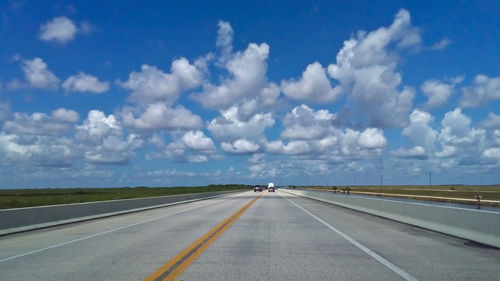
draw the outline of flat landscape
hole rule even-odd
[[[474,203],[476,200],[476,195],[480,195],[482,204],[494,206],[500,206],[500,185],[443,185],[429,186],[407,185],[392,185],[390,186],[311,186],[299,187],[306,189],[320,190],[334,192],[345,192],[348,188],[350,193],[372,195],[377,196],[398,197],[412,199],[450,202],[459,201],[458,199],[469,200],[469,203]],[[499,201],[498,203],[489,201]],[[462,202],[467,204],[467,201]]]
[[[16,208],[38,206],[78,203],[112,200],[162,196],[208,192],[238,190],[248,189],[248,186],[235,184],[233,185],[213,185],[194,187],[144,187],[102,188],[74,188],[54,189],[50,188],[38,189],[0,189],[0,209]]]

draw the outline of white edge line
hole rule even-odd
[[[327,227],[331,230],[338,234],[352,244],[357,247],[370,256],[384,265],[391,270],[396,273],[403,278],[408,281],[419,281],[411,275],[388,260],[384,258],[365,246],[355,240],[341,231],[326,222],[313,214],[301,206],[289,199],[280,195],[284,198],[297,207]]]
[[[209,206],[217,202],[212,203],[203,205],[179,211],[165,215],[157,217],[131,224],[123,226],[102,232],[83,237],[76,239],[53,245],[35,250],[21,254],[16,255],[2,259],[0,259],[0,263],[1,263],[19,258],[34,254],[55,248],[63,246],[77,242],[85,240],[99,236],[113,232],[127,228],[139,225],[161,219],[167,217],[179,214],[203,207]],[[231,196],[231,194],[227,196]]]

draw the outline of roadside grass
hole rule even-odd
[[[40,206],[64,204],[89,202],[124,199],[151,197],[172,195],[196,193],[222,191],[241,190],[250,189],[250,186],[236,185],[214,185],[191,187],[144,187],[102,188],[67,188],[61,189],[57,188],[35,189],[0,189],[0,209]]]
[[[469,199],[475,199],[476,194],[480,194],[482,196],[482,200],[495,200],[500,201],[500,185],[438,185],[430,187],[426,186],[349,186],[350,191],[355,192],[370,192],[377,193],[394,194],[424,196]],[[335,186],[307,186],[306,189],[317,189],[334,191]],[[337,186],[336,188],[340,191],[346,188],[348,186]]]

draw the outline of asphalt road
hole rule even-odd
[[[181,280],[500,280],[500,250],[482,246],[460,239],[410,226],[374,216],[280,192],[272,193],[265,192],[261,193],[245,192],[218,198],[74,224],[8,236],[0,237],[0,280],[144,280],[167,263],[177,261],[182,272],[176,279]],[[200,240],[206,241],[195,252],[201,253],[196,259],[189,257],[179,261],[175,257]],[[180,263],[191,259],[192,263],[185,265]],[[259,194],[263,195],[248,205]],[[206,234],[207,239],[199,239]]]

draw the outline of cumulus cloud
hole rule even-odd
[[[270,153],[285,154],[311,159],[323,159],[336,162],[351,158],[370,158],[380,154],[387,145],[387,140],[383,134],[383,130],[376,128],[367,128],[361,131],[354,130],[349,128],[345,129],[338,128],[334,123],[336,116],[327,110],[314,110],[304,104],[293,109],[291,113],[287,114],[283,120],[283,129],[281,133],[281,138],[289,139],[288,143],[281,140],[270,141],[265,144],[265,150]]]
[[[181,58],[174,61],[172,64],[170,73],[165,73],[157,68],[156,66],[142,65],[140,72],[131,72],[128,80],[124,82],[118,81],[118,84],[128,90],[133,91],[128,100],[135,103],[144,104],[162,102],[169,106],[173,105],[177,100],[182,92],[196,88],[200,85],[202,78],[201,72],[185,58]]]
[[[450,163],[456,163],[458,164],[464,162],[469,163],[478,162],[479,160],[480,151],[484,150],[486,140],[485,139],[485,130],[471,127],[471,118],[464,114],[459,107],[454,110],[446,113],[441,123],[442,127],[438,136],[438,140],[443,149],[435,155],[441,157],[456,157],[455,161]]]
[[[269,53],[269,46],[265,43],[260,44],[251,43],[244,52],[238,52],[232,55],[225,66],[231,77],[225,78],[220,85],[214,85],[206,82],[203,86],[203,92],[199,94],[194,95],[193,98],[201,103],[205,107],[213,109],[226,109],[234,104],[244,98],[252,97],[259,94],[266,85],[267,60]]]
[[[80,72],[76,75],[74,75],[67,78],[62,85],[62,86],[66,92],[81,92],[102,93],[108,91],[110,87],[109,82],[101,82],[95,77],[88,74],[82,73],[84,72]]]
[[[79,120],[79,116],[77,112],[61,108],[52,112],[51,117],[43,113],[34,113],[30,115],[18,112],[14,113],[12,120],[7,120],[4,124],[3,131],[9,134],[24,135],[35,135],[54,136],[62,134],[72,129],[74,124]]]
[[[207,162],[210,159],[218,158],[215,146],[212,140],[201,131],[197,130],[195,131],[190,131],[183,133],[180,137],[177,133],[173,135],[174,141],[173,141],[165,147],[163,139],[159,140],[157,135],[152,141],[162,150],[159,152],[155,152],[147,154],[147,159],[166,158],[172,161],[178,162],[201,163]]]
[[[58,77],[53,74],[48,68],[47,64],[40,58],[37,57],[31,60],[22,60],[22,68],[25,78],[26,82],[22,82],[16,79],[8,83],[8,87],[13,89],[18,88],[29,87],[50,90],[57,90],[60,81]]]
[[[465,143],[470,144],[474,143],[480,132],[485,132],[482,130],[476,130],[471,127],[471,118],[464,114],[459,107],[454,110],[446,113],[441,123],[442,125],[442,129],[440,133],[439,138],[442,142],[448,143],[456,145],[465,144]]]
[[[72,20],[64,16],[59,16],[61,17],[56,17],[51,20],[40,26],[39,35],[39,39],[45,41],[53,41],[60,44],[64,44],[74,39],[78,32],[79,33],[86,34],[90,33],[95,29],[93,25],[87,22],[82,22],[79,26]]]
[[[102,111],[96,110],[91,110],[82,125],[77,126],[76,139],[84,143],[85,158],[89,163],[96,164],[123,164],[128,163],[133,156],[135,150],[143,145],[143,140],[136,134],[125,135],[122,125],[113,114],[106,116]]]
[[[233,35],[234,34],[233,30],[231,26],[228,22],[220,21],[218,23],[218,30],[217,35],[216,46],[220,49],[221,53],[219,60],[220,63],[224,63],[228,60],[231,55],[233,47],[232,45]]]
[[[27,163],[35,166],[50,167],[70,167],[79,155],[79,151],[72,141],[66,138],[60,137],[37,135],[9,134],[2,132],[0,134],[0,163],[10,165],[21,164],[28,167]]]
[[[400,149],[397,151],[395,153],[396,156],[402,158],[407,158],[424,159],[428,158],[428,156],[425,148],[424,148],[420,146],[416,146],[407,150],[401,149]]]
[[[488,118],[480,122],[480,126],[484,128],[500,128],[500,115],[490,112],[488,115]]]
[[[239,139],[231,143],[229,142],[222,142],[221,144],[221,148],[225,151],[229,153],[238,154],[250,154],[258,152],[261,147],[260,146],[260,145],[248,140],[244,139]]]
[[[321,110],[315,111],[306,105],[301,105],[294,108],[291,112],[287,114],[283,120],[284,129],[281,134],[281,138],[292,139],[317,139],[327,135],[336,118],[336,115],[331,113],[327,110]]]
[[[370,149],[383,148],[387,145],[387,139],[383,136],[383,131],[377,128],[367,128],[360,134],[358,142],[361,147],[364,148]]]
[[[432,127],[433,117],[427,112],[416,109],[410,114],[410,123],[407,127],[403,129],[402,134],[408,138],[415,147],[413,148],[413,153],[417,152],[416,149],[420,152],[420,148],[424,148],[424,152],[432,152],[438,133]],[[418,150],[416,147],[419,147]]]
[[[451,40],[447,38],[444,38],[439,41],[433,44],[430,48],[433,50],[443,50],[453,42]]]
[[[40,32],[39,39],[46,41],[55,41],[62,44],[66,43],[74,38],[78,30],[77,25],[71,20],[64,16],[59,17],[55,17],[50,21],[44,24],[40,28]]]
[[[455,85],[463,81],[464,76],[461,76],[451,79],[451,83],[444,83],[436,79],[427,80],[422,84],[421,89],[424,94],[428,96],[428,100],[425,105],[426,108],[434,108],[445,105],[450,97],[455,91]]]
[[[281,88],[285,95],[293,99],[309,101],[316,103],[323,103],[332,102],[340,96],[341,92],[341,88],[339,87],[332,88],[331,86],[325,70],[319,62],[313,62],[315,63],[309,64],[299,80],[283,80],[281,83]]]
[[[241,120],[238,114],[238,107],[234,106],[222,112],[222,115],[211,120],[207,127],[207,128],[215,138],[219,140],[234,141],[238,139],[257,140],[263,138],[265,130],[273,126],[275,121],[270,113],[261,114],[261,113],[253,115],[248,121]]]
[[[480,74],[475,77],[474,81],[472,86],[462,88],[463,94],[460,101],[460,106],[465,108],[469,108],[483,106],[488,104],[489,102],[500,99],[500,77],[491,78],[485,75]]]
[[[207,80],[203,84],[203,90],[199,93],[191,95],[193,99],[201,103],[204,107],[212,109],[225,110],[233,106],[241,107],[240,114],[246,114],[245,118],[249,118],[263,108],[272,106],[277,101],[280,91],[278,86],[267,81],[267,61],[269,54],[269,45],[265,43],[258,44],[254,43],[250,43],[244,51],[233,52],[232,39],[233,41],[233,31],[231,25],[221,20],[218,25],[218,35],[216,44],[220,52],[216,59],[216,66],[223,69],[223,75],[220,76],[218,85]]]
[[[182,106],[177,106],[173,108],[167,106],[163,103],[154,103],[147,106],[144,111],[140,109],[129,107],[124,108],[120,114],[124,125],[127,127],[138,130],[183,130],[198,129],[202,127],[203,125],[201,118]]]
[[[285,144],[280,140],[276,140],[278,141],[274,141],[267,143],[266,148],[267,152],[275,153],[279,154],[300,155],[309,154],[311,151],[312,153],[311,148],[307,141],[299,140],[293,140]]]
[[[421,42],[419,30],[411,25],[410,14],[405,10],[400,10],[397,14],[394,21],[390,27],[383,27],[368,33],[362,31],[357,33],[357,37],[344,42],[344,46],[337,55],[337,63],[328,66],[328,74],[340,83],[339,88],[342,93],[347,93],[349,97],[359,107],[360,115],[367,116],[369,125],[377,127],[400,127],[407,124],[409,112],[412,108],[413,99],[415,94],[413,89],[404,86],[400,91],[401,79],[401,74],[396,71],[398,51],[406,48],[418,48]]]
[[[493,159],[500,159],[500,148],[496,147],[492,147],[485,150],[482,154],[483,157]]]
[[[196,151],[212,153],[215,152],[215,147],[213,141],[209,138],[201,131],[197,130],[198,131],[190,131],[185,133],[182,138],[182,142],[189,148]]]

